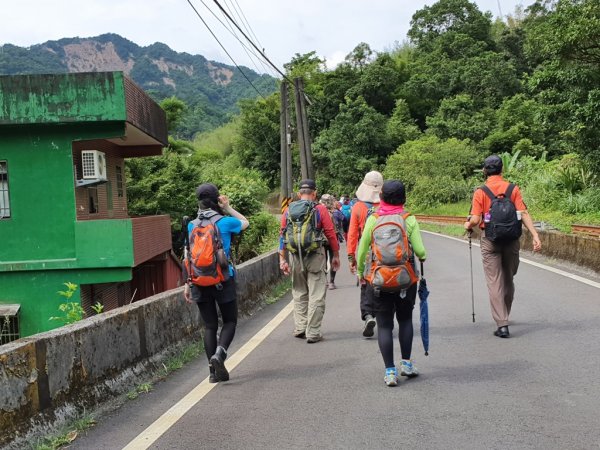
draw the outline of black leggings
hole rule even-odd
[[[203,340],[206,354],[209,360],[215,353],[218,345],[228,349],[234,337],[236,329],[238,312],[237,305],[237,300],[218,305],[222,316],[223,324],[218,340],[217,341],[218,321],[217,305],[215,301],[201,302],[197,304],[199,308],[201,317],[205,325],[205,331]]]
[[[389,299],[395,304],[395,308],[375,312],[378,329],[378,343],[384,362],[386,368],[394,367],[393,333],[394,325],[394,314],[399,324],[399,331],[398,335],[400,344],[402,359],[409,360],[411,356],[413,335],[412,311],[414,307],[415,293],[415,289],[409,289],[407,296],[403,299],[399,299],[397,294],[387,294],[381,293],[382,296],[395,296],[395,299]]]

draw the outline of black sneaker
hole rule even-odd
[[[509,338],[510,336],[508,326],[501,326],[503,327],[499,327],[494,333],[495,336],[502,338]]]
[[[210,359],[210,364],[215,370],[216,381],[228,381],[230,377],[229,378],[229,373],[225,367],[224,362],[227,356],[227,351],[222,347],[220,345],[214,355]]]
[[[218,381],[216,377],[215,371],[213,367],[211,366],[209,366],[209,372],[210,370],[209,377],[209,383],[217,383]]]
[[[370,337],[374,336],[374,331],[376,324],[376,320],[370,315],[366,315],[365,318],[363,330],[363,333],[362,333],[364,337]]]

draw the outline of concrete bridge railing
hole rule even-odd
[[[182,288],[178,288],[59,329],[25,338],[0,347],[0,447],[18,438],[23,438],[33,429],[66,422],[84,408],[90,408],[105,400],[125,392],[135,381],[140,374],[145,373],[159,361],[169,355],[178,344],[200,337],[200,321],[198,308],[183,301]],[[260,292],[276,282],[281,277],[277,252],[270,252],[238,266],[238,296],[241,314],[247,314],[255,310],[261,301]]]

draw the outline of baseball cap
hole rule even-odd
[[[300,189],[309,189],[315,191],[317,189],[315,181],[311,179],[305,179],[300,182]]]
[[[503,164],[502,160],[499,156],[495,155],[491,155],[484,160],[484,163],[483,168],[489,170],[501,170],[503,166]]]

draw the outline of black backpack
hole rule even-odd
[[[522,233],[522,226],[521,222],[518,218],[516,208],[511,198],[515,185],[511,183],[504,194],[494,195],[492,191],[485,185],[480,187],[491,200],[491,206],[489,212],[489,222],[486,214],[484,217],[484,225],[485,237],[493,242],[507,242],[519,239]]]

